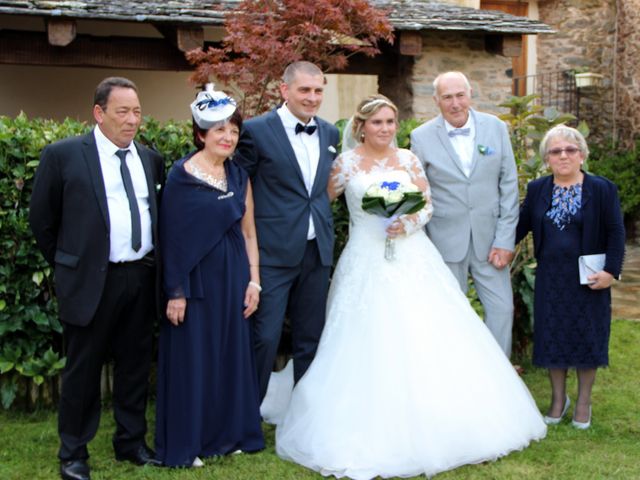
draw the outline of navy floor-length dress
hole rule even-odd
[[[169,298],[187,297],[185,321],[177,327],[164,320],[160,330],[156,419],[156,447],[158,458],[167,466],[190,466],[196,456],[207,457],[226,454],[238,450],[249,452],[264,448],[259,409],[259,399],[249,320],[243,318],[243,300],[250,277],[247,253],[241,229],[241,220],[245,210],[245,198],[248,180],[244,171],[230,160],[225,161],[228,190],[223,192],[189,174],[183,167],[187,157],[177,162],[170,173],[162,198],[160,230],[165,292]]]

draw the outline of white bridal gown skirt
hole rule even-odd
[[[381,219],[371,216],[358,228],[354,228],[333,277],[329,298],[326,325],[315,360],[294,390],[283,418],[277,418],[276,447],[278,455],[329,476],[369,479],[375,477],[405,477],[423,474],[428,476],[462,465],[496,459],[546,436],[546,427],[530,393],[481,320],[474,312],[434,246],[422,231],[396,241],[396,260],[384,260],[384,230],[375,225]]]

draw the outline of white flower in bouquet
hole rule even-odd
[[[397,218],[402,215],[415,213],[422,209],[426,204],[426,200],[422,192],[412,183],[403,183],[395,181],[391,182],[383,181],[383,182],[371,185],[366,191],[362,199],[362,209],[368,213],[378,215],[385,218]],[[385,258],[390,260],[395,257],[392,239],[387,238],[385,245]]]

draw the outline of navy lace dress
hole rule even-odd
[[[609,289],[593,290],[579,283],[578,258],[580,251],[582,232],[581,183],[568,187],[553,186],[551,205],[543,219],[542,233],[544,239],[538,257],[535,286],[534,337],[533,364],[545,368],[594,368],[608,365],[608,348],[611,314]]]

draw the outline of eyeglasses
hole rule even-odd
[[[559,156],[564,152],[569,156],[571,156],[576,155],[579,151],[580,153],[580,149],[574,146],[569,146],[571,147],[559,148],[555,148],[548,151],[548,155],[555,156]]]

